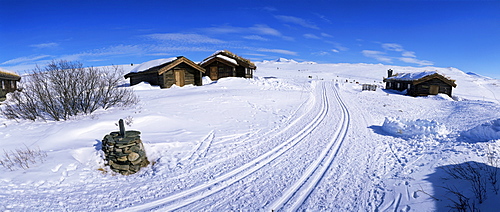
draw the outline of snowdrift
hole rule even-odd
[[[487,141],[500,139],[500,119],[496,119],[496,120],[489,121],[462,133],[462,137],[463,136],[473,141],[478,142],[483,142]]]
[[[382,127],[383,130],[391,135],[395,136],[404,137],[413,137],[424,136],[424,137],[433,135],[442,136],[449,134],[449,132],[445,126],[433,120],[418,119],[416,120],[410,120],[403,118],[398,118],[386,117],[384,123]]]

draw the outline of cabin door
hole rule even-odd
[[[437,95],[439,91],[439,86],[437,85],[430,85],[429,94],[433,95]]]
[[[180,87],[184,86],[185,84],[185,74],[184,70],[174,70],[175,78],[175,84]]]
[[[211,80],[217,80],[218,78],[218,68],[217,66],[213,66],[211,67],[210,68],[210,76],[209,76]]]

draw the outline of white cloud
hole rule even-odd
[[[49,42],[51,43],[46,43],[36,44],[30,45],[30,47],[41,48],[51,48],[59,46],[59,44],[54,42]]]
[[[278,36],[282,36],[282,34],[277,30],[266,25],[262,24],[257,24],[252,27],[248,28],[251,30],[258,33],[259,34],[267,35]]]
[[[255,49],[255,51],[264,52],[269,52],[282,54],[291,55],[297,55],[297,52],[289,51],[290,50],[274,49],[260,48],[256,48],[258,49]]]
[[[268,26],[269,25],[261,24],[256,24],[250,27],[237,27],[229,26],[211,27],[202,29],[202,31],[209,33],[222,34],[236,33],[239,34],[246,34],[250,33],[259,35],[263,35],[279,37],[285,40],[294,40],[293,38],[286,36],[285,36],[279,31],[278,30]],[[251,39],[252,37],[248,38],[245,39]],[[261,37],[265,39],[267,38]]]
[[[332,49],[331,51],[337,53],[341,52],[340,51],[336,49]]]
[[[258,35],[249,35],[247,36],[243,36],[243,38],[251,40],[267,41],[270,39],[268,39]]]
[[[316,25],[305,20],[297,17],[291,16],[278,15],[274,17],[279,20],[287,23],[291,23],[296,24],[307,28],[316,29],[320,29]]]
[[[408,51],[404,49],[402,45],[395,43],[385,43],[381,45],[383,49],[387,50],[388,51],[401,52],[401,57],[390,57],[383,55],[386,53],[374,51],[370,54],[370,52],[364,53],[365,56],[375,58],[378,60],[383,61],[388,61],[392,62],[392,59],[397,59],[403,62],[408,63],[416,64],[422,66],[433,65],[433,62],[425,60],[420,60],[416,58],[416,53],[412,51]]]
[[[220,34],[237,33],[241,33],[245,32],[246,28],[242,27],[236,27],[230,26],[224,25],[226,26],[222,26],[205,28],[201,29],[205,32],[210,33]]]
[[[383,48],[389,51],[395,51],[400,52],[404,51],[403,47],[399,44],[393,43],[384,43],[383,45],[382,43],[382,48]]]
[[[321,38],[313,34],[308,34],[310,33],[302,35],[306,38],[313,39],[321,39]]]
[[[181,43],[196,44],[204,43],[213,44],[218,44],[225,43],[224,41],[217,39],[211,38],[207,36],[198,34],[194,34],[174,33],[158,33],[154,34],[146,35],[148,37],[157,40],[168,41],[172,41]]]
[[[323,56],[330,55],[330,53],[325,51],[321,51],[319,52],[311,53],[314,55]]]
[[[333,22],[327,18],[326,17],[326,16],[319,14],[315,13],[315,15],[324,21],[330,24]]]
[[[321,33],[321,36],[330,38],[334,37],[332,35],[325,33]]]
[[[350,49],[348,48],[343,46],[339,43],[330,41],[324,41],[327,43],[332,44],[335,48],[336,49],[340,51],[346,51]]]
[[[415,58],[416,57],[415,52],[409,51],[404,51],[402,54],[403,57],[411,57]]]
[[[267,6],[269,7],[264,7],[261,9],[265,11],[272,12],[276,11],[278,10],[274,7]]]
[[[22,57],[21,57],[9,60],[2,63],[0,64],[5,65],[10,65],[23,63],[34,62],[48,57],[52,57],[49,55],[38,55],[40,56]]]
[[[384,52],[369,50],[363,50],[362,53],[365,57],[373,58],[379,61],[383,62],[392,63],[392,58],[388,57]]]
[[[433,62],[425,60],[419,60],[415,58],[411,57],[402,57],[397,59],[399,59],[399,60],[404,62],[409,63],[417,64],[421,66],[427,66],[434,65]]]
[[[214,50],[213,49],[205,47],[197,46],[180,46],[176,47],[172,46],[156,45],[152,45],[148,47],[147,51],[150,52],[154,52],[158,53],[165,52],[211,52]]]

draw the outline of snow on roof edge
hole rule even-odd
[[[139,65],[130,71],[130,73],[135,73],[147,70],[151,68],[159,66],[173,61],[179,58],[177,57],[172,57],[170,58],[166,58],[153,60],[145,62]]]
[[[396,73],[396,74],[392,76],[387,78],[388,79],[398,80],[409,81],[417,80],[427,76],[432,75],[437,73],[440,74],[436,71],[424,71],[422,72],[403,73]]]

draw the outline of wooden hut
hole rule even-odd
[[[453,88],[456,87],[455,80],[450,79],[440,74],[436,71],[429,71],[410,73],[399,73],[392,75],[393,72],[390,68],[388,71],[388,77],[383,80],[386,84],[386,89],[389,89],[401,91],[407,90],[407,95],[414,96],[418,96],[437,95],[438,93],[442,93],[446,94],[451,97]]]
[[[204,76],[209,76],[211,80],[217,80],[224,77],[238,77],[251,78],[253,77],[253,73],[256,68],[255,64],[249,60],[238,56],[226,50],[218,51],[213,54],[202,61],[200,64],[205,70]]]
[[[13,91],[17,90],[17,82],[19,82],[21,78],[19,75],[13,73],[2,71],[0,71],[0,98],[5,98],[6,94],[10,92],[15,92]]]
[[[135,68],[129,73],[124,76],[126,79],[130,77],[130,84],[135,85],[141,82],[147,82],[152,85],[157,85],[163,88],[168,88],[175,84],[176,85],[181,87],[188,84],[198,85],[198,86],[202,85],[202,74],[206,71],[201,66],[182,56],[172,58],[155,60],[144,63]]]

